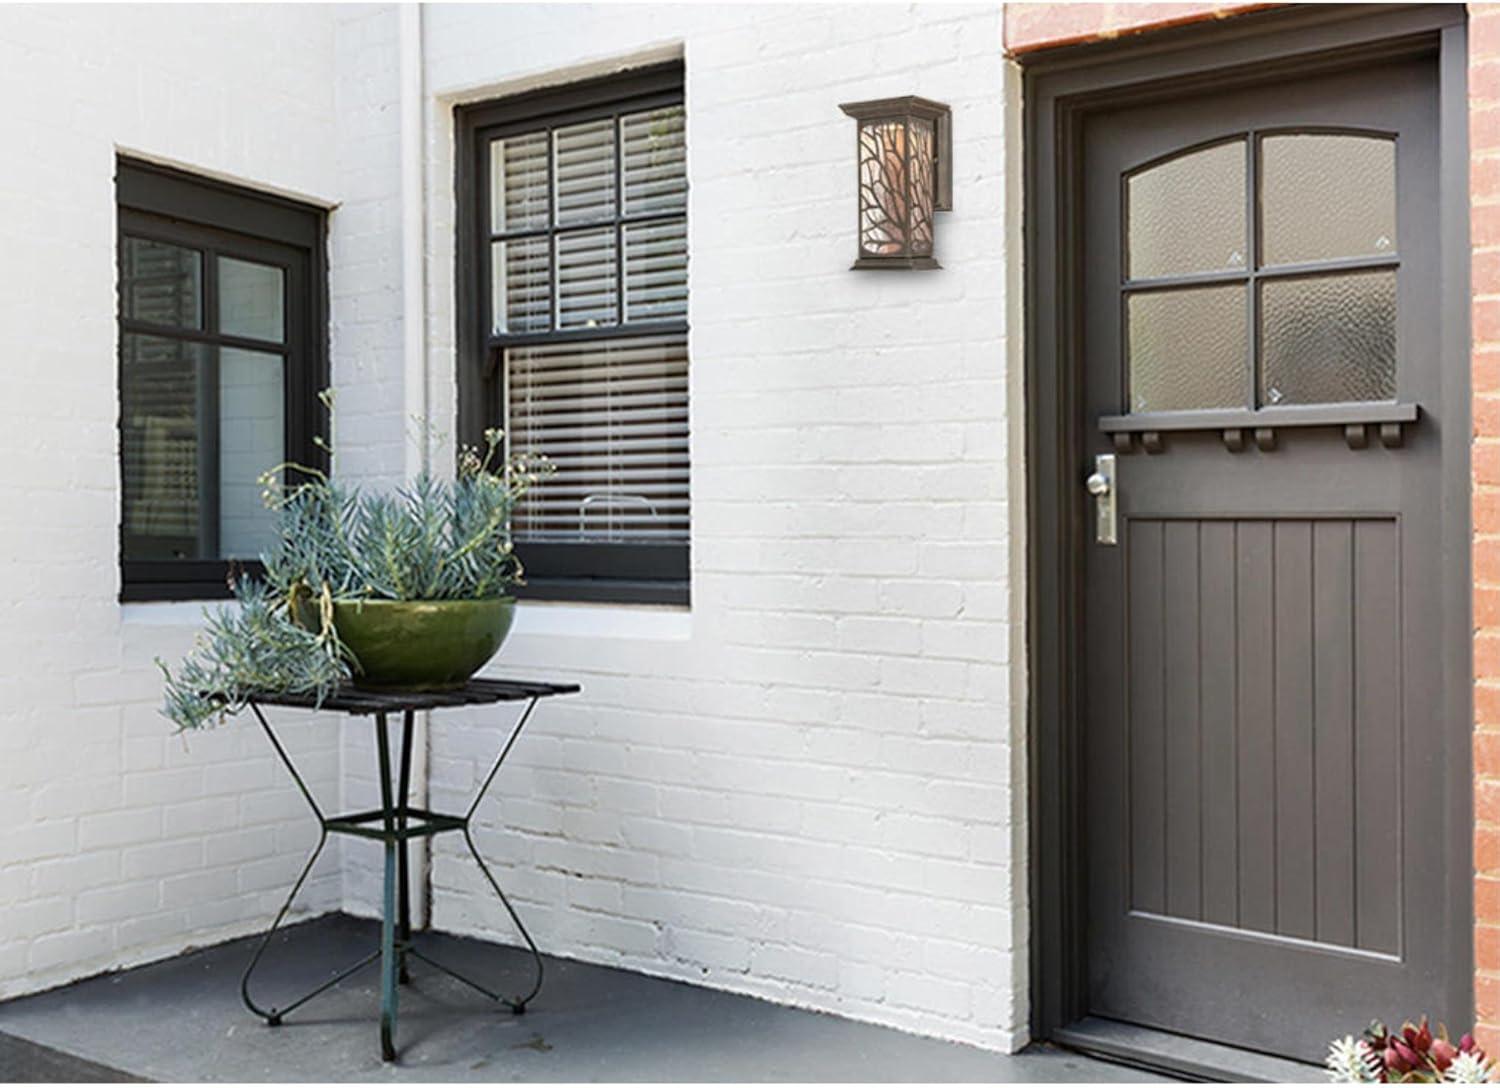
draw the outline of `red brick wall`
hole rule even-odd
[[[1218,18],[1275,5],[1263,3],[1183,3],[1005,3],[1004,35],[1006,52],[1014,55],[1040,49],[1112,37],[1212,18]]]
[[[1500,4],[1470,4],[1469,63],[1472,263],[1473,519],[1475,721],[1475,996],[1480,1038],[1491,1053],[1500,1053]]]
[[[1469,4],[1469,66],[1472,266],[1473,518],[1475,729],[1473,740],[1475,809],[1474,855],[1476,1033],[1491,1054],[1500,1054],[1500,4]],[[1145,4],[1022,4],[1006,4],[1005,46],[1013,54],[1238,13],[1267,5],[1187,3]]]

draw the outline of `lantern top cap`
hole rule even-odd
[[[900,116],[913,116],[936,120],[951,113],[950,107],[946,104],[917,96],[901,96],[840,104],[840,109],[846,114],[859,120]]]

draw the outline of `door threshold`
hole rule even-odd
[[[1327,1079],[1320,1066],[1090,1015],[1052,1032],[1051,1040],[1088,1054],[1201,1081],[1281,1083],[1309,1083]]]

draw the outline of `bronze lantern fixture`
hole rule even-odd
[[[842,111],[857,120],[858,194],[858,255],[852,269],[940,269],[934,254],[934,212],[952,209],[951,109],[945,104],[913,96],[841,104]]]

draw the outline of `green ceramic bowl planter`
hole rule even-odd
[[[203,727],[241,710],[253,695],[300,695],[322,700],[345,683],[377,691],[435,692],[460,687],[498,651],[514,620],[512,588],[521,581],[522,568],[512,549],[509,526],[514,503],[551,468],[541,459],[499,456],[501,433],[490,431],[483,450],[463,449],[451,480],[424,475],[390,494],[363,492],[317,470],[290,464],[277,466],[261,478],[275,527],[275,544],[262,555],[265,578],[240,578],[234,587],[239,606],[209,611],[196,650],[174,671],[162,666],[166,678],[164,714],[183,729]],[[287,486],[289,475],[303,482]]]

